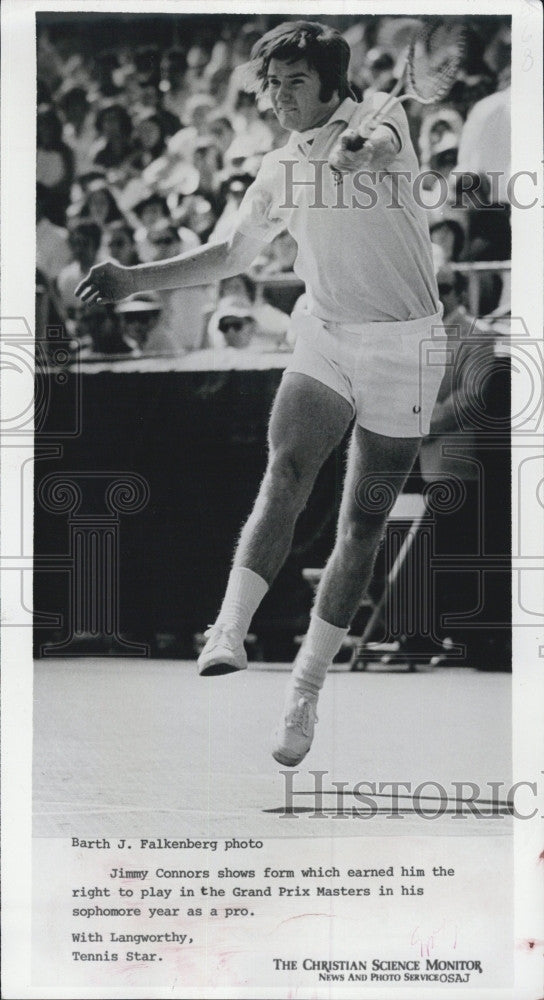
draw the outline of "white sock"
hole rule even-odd
[[[217,622],[222,624],[235,626],[241,632],[242,640],[246,637],[252,618],[265,595],[269,586],[263,578],[251,570],[244,567],[234,566],[230,573],[227,587]]]
[[[311,694],[318,694],[324,683],[327,671],[334,658],[340,649],[343,640],[349,629],[335,626],[312,614],[308,631],[300,652],[296,660],[293,678],[296,688]]]

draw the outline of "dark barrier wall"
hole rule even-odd
[[[98,523],[104,512],[102,473],[137,473],[149,486],[149,500],[142,510],[119,517],[120,570],[119,583],[121,633],[151,642],[157,633],[177,634],[184,644],[214,619],[224,589],[235,540],[250,509],[265,468],[267,419],[281,375],[280,370],[241,372],[213,372],[103,373],[84,376],[80,381],[82,424],[79,436],[62,440],[63,455],[60,460],[37,459],[36,472],[35,554],[67,553],[69,529],[67,512],[45,509],[39,486],[59,472],[81,484],[76,473],[94,473],[83,481],[88,518]],[[262,627],[292,635],[304,628],[311,594],[301,580],[300,567],[322,561],[332,544],[336,502],[341,487],[343,464],[341,451],[328,462],[317,485],[314,500],[301,519],[293,554],[260,612]],[[41,612],[61,612],[66,618],[69,589],[68,572],[43,570],[35,576],[35,608]],[[39,440],[63,424],[67,393],[59,390],[51,373],[49,405]],[[51,640],[51,629],[37,629],[38,644]]]
[[[249,371],[153,372],[70,374],[63,383],[54,372],[46,374],[39,396],[47,402],[37,420],[35,483],[35,572],[36,654],[55,653],[55,644],[66,639],[75,621],[86,626],[90,613],[75,607],[74,561],[81,556],[81,545],[90,545],[79,588],[96,586],[89,605],[100,601],[100,589],[113,587],[119,599],[119,620],[113,630],[126,638],[148,644],[151,655],[161,652],[161,641],[173,654],[191,656],[194,636],[214,620],[223,593],[236,537],[250,510],[265,467],[267,421],[282,370]],[[312,596],[301,575],[302,567],[323,565],[334,541],[334,529],[343,478],[344,447],[331,456],[320,475],[310,503],[300,519],[291,556],[254,620],[253,631],[258,635],[260,652],[267,659],[291,658],[293,636],[305,630]],[[510,491],[508,435],[487,444],[484,435],[481,455],[489,490],[485,517],[488,552],[501,556],[486,598],[508,622],[509,576],[505,569],[510,533]],[[487,387],[489,412],[509,414],[509,373],[502,361]],[[136,475],[138,497],[116,498],[113,513],[105,499],[109,487],[128,474]],[[96,548],[103,543],[118,548],[108,573],[119,577],[104,581]],[[509,659],[507,635],[503,628],[499,644],[503,661]],[[43,614],[61,615],[60,624],[43,627]],[[406,488],[419,491],[422,484],[415,472]],[[87,646],[72,645],[66,652],[84,653]],[[50,458],[51,444],[60,443],[60,453]],[[89,653],[97,650],[96,642],[89,643]],[[76,504],[72,493],[82,494]]]

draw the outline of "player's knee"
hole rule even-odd
[[[384,529],[384,518],[362,512],[356,509],[342,517],[338,528],[338,540],[348,548],[359,548],[372,549],[380,542]]]
[[[282,448],[275,451],[271,457],[269,465],[269,475],[276,489],[283,491],[293,498],[305,494],[311,481],[311,471],[305,458],[301,453],[289,448]]]

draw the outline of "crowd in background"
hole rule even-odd
[[[227,237],[238,207],[266,152],[284,144],[288,138],[270,109],[263,109],[243,87],[243,67],[256,40],[281,17],[222,17],[212,35],[195,19],[176,20],[169,46],[142,30],[138,39],[110,42],[104,31],[102,46],[83,44],[81,31],[38,23],[37,162],[37,249],[38,323],[64,323],[77,356],[178,355],[201,349],[274,351],[291,349],[288,312],[294,297],[281,298],[281,276],[291,276],[297,248],[289,234],[283,233],[256,258],[250,273],[212,286],[134,296],[117,305],[82,307],[74,290],[93,264],[110,256],[124,265],[163,259]],[[423,188],[437,268],[444,287],[452,284],[451,266],[462,262],[510,260],[510,228],[505,182],[509,169],[510,125],[510,20],[505,16],[470,21],[465,59],[447,101],[426,109],[412,101],[405,106],[422,170],[428,171]],[[394,87],[406,44],[417,22],[411,17],[337,18],[351,48],[350,80],[358,98],[368,89],[388,92]],[[487,274],[480,285],[479,315],[508,311],[508,283],[497,274]],[[480,176],[479,198],[471,205],[460,205],[459,178],[451,184],[453,171]],[[448,183],[448,202],[437,207],[441,177]],[[494,170],[500,180],[491,192],[486,175]],[[457,304],[463,304],[463,281],[456,279]]]

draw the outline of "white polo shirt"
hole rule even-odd
[[[281,230],[288,229],[299,245],[294,268],[295,273],[305,282],[310,313],[325,320],[352,324],[368,322],[412,320],[435,314],[440,309],[426,213],[416,202],[412,188],[420,170],[403,108],[397,104],[384,119],[397,133],[402,147],[386,171],[370,174],[366,171],[340,175],[328,166],[327,160],[339,137],[348,125],[354,129],[364,115],[380,106],[388,95],[373,93],[360,104],[347,97],[325,125],[304,133],[292,133],[286,145],[265,155],[257,177],[247,191],[239,208],[235,230],[269,243]],[[399,176],[400,171],[408,172],[408,177]]]

